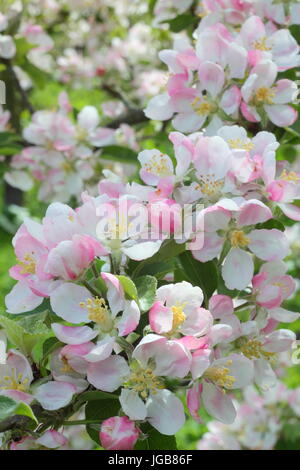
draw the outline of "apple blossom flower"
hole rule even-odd
[[[266,59],[259,62],[253,67],[249,76],[242,87],[241,90],[243,100],[241,106],[241,112],[246,119],[251,122],[260,122],[265,114],[272,123],[279,127],[291,126],[297,119],[297,113],[295,109],[289,105],[296,101],[298,90],[296,83],[287,79],[282,79],[275,82],[277,75],[278,67],[270,60]]]

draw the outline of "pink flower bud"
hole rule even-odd
[[[134,422],[130,421],[128,417],[124,416],[122,417],[116,416],[108,419],[103,422],[101,428],[100,433],[100,437],[101,445],[107,450],[132,450],[134,447],[138,439],[140,431],[137,429]]]

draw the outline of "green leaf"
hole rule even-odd
[[[82,404],[86,402],[96,401],[105,400],[110,400],[115,399],[113,400],[118,400],[118,396],[111,393],[99,391],[89,391],[83,393],[79,396],[77,401],[76,404]]]
[[[275,219],[271,219],[266,222],[259,224],[256,226],[256,229],[277,229],[281,231],[285,231],[285,227],[283,223]]]
[[[142,312],[147,312],[152,306],[155,300],[157,285],[157,280],[154,276],[147,275],[137,278],[135,282],[137,289],[138,297],[139,301],[139,305]]]
[[[135,285],[131,279],[125,276],[121,275],[116,275],[122,286],[127,297],[136,301],[138,300],[138,294],[137,289]]]
[[[0,422],[12,416],[17,415],[25,416],[36,422],[36,424],[39,424],[30,406],[24,403],[18,403],[14,400],[8,397],[4,396],[0,396]]]
[[[175,436],[169,436],[160,434],[159,432],[147,423],[146,425],[142,426],[142,430],[148,437],[144,440],[139,440],[135,446],[135,450],[177,450],[177,445],[176,441]]]
[[[119,412],[120,406],[119,400],[113,399],[105,399],[89,401],[85,407],[85,416],[87,420],[99,420],[99,424],[106,419],[113,416],[117,416]],[[95,429],[95,426],[91,425],[87,425],[86,428],[87,432],[91,438],[93,440],[100,445],[99,436],[99,430]]]
[[[130,148],[114,145],[110,146],[105,146],[102,151],[100,158],[103,159],[117,161],[123,163],[137,164],[138,162],[137,157],[137,153],[131,149]]]
[[[0,396],[0,422],[3,421],[12,415],[13,415],[14,412],[16,408],[17,404],[14,400],[8,397],[4,396]]]
[[[204,294],[205,303],[206,307],[209,299],[213,293],[216,289],[218,284],[218,274],[216,265],[214,261],[210,261],[205,263],[202,263],[195,259],[190,251],[186,251],[178,256],[182,266],[190,280],[192,284],[198,286],[202,289]]]
[[[177,33],[188,28],[189,26],[193,26],[198,22],[198,18],[194,15],[188,14],[182,14],[171,20],[167,21],[163,21],[163,23],[168,23],[171,31]]]
[[[24,345],[24,334],[25,332],[23,328],[19,325],[17,321],[15,321],[3,316],[0,316],[0,324],[3,328],[4,329],[8,339],[13,345],[19,348],[20,348],[23,352],[25,348]]]
[[[132,279],[138,277],[138,275],[155,274],[155,276],[158,277],[155,273],[156,268],[157,272],[165,272],[165,269],[163,268],[164,262],[172,260],[172,263],[177,256],[186,250],[185,244],[179,244],[172,240],[166,240],[162,245],[159,251],[154,255],[152,257],[139,262],[135,262],[131,261],[129,264],[129,268],[132,275]],[[170,265],[170,270],[167,270],[166,272],[170,272],[172,270]],[[155,265],[155,270],[153,268]]]

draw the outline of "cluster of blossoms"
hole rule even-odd
[[[297,423],[297,419],[300,415],[300,388],[289,390],[282,382],[278,382],[276,386],[267,392],[259,393],[252,387],[246,387],[243,393],[243,401],[236,403],[237,409],[237,417],[233,425],[225,425],[219,422],[214,421],[208,422],[208,432],[206,432],[198,444],[198,450],[240,450],[244,449],[253,450],[271,450],[275,448],[284,431],[284,427],[289,425],[293,427]]]
[[[8,9],[8,12],[4,14],[0,12],[0,57],[4,59],[13,59],[17,52],[16,39],[19,41],[22,39],[27,41],[30,45],[27,57],[31,63],[38,67],[46,70],[50,68],[51,60],[48,53],[53,47],[54,43],[50,36],[45,32],[41,26],[30,21],[24,21],[19,23],[18,31],[16,32],[14,27],[13,35],[11,35],[10,31],[12,24],[19,22],[19,17],[21,14],[22,9],[20,5],[15,4],[15,6]],[[16,69],[16,73],[19,75],[23,71]]]
[[[100,126],[98,110],[86,105],[76,116],[65,92],[59,96],[59,110],[36,111],[22,136],[30,145],[12,158],[11,170],[4,175],[7,183],[27,191],[39,180],[39,199],[51,202],[41,222],[26,217],[12,240],[17,262],[9,271],[16,283],[5,299],[8,316],[0,317],[0,399],[31,410],[40,425],[13,429],[0,435],[3,447],[15,450],[72,448],[72,434],[65,429],[65,422],[84,423],[95,442],[107,450],[133,449],[154,432],[172,437],[184,424],[187,414],[200,423],[202,408],[220,423],[210,425],[211,434],[205,436],[199,448],[241,447],[271,448],[279,434],[280,403],[285,402],[299,415],[299,391],[288,392],[278,381],[276,370],[282,352],[287,354],[296,343],[296,334],[280,325],[295,322],[300,314],[286,309],[285,301],[297,290],[285,260],[291,249],[281,220],[300,221],[300,171],[275,157],[279,144],[274,132],[260,131],[268,119],[277,127],[292,125],[298,115],[292,106],[297,96],[296,82],[276,75],[296,68],[300,63],[299,47],[289,30],[278,26],[293,23],[297,6],[293,2],[285,3],[218,0],[202,2],[207,14],[195,33],[195,49],[184,36],[176,38],[174,50],[162,50],[160,56],[171,70],[166,92],[149,101],[145,114],[152,119],[169,120],[176,113],[173,123],[176,130],[168,135],[174,150],[170,155],[158,149],[145,149],[138,154],[139,173],[129,181],[101,163],[101,148],[124,140],[138,151],[133,130],[125,124],[118,130]],[[74,48],[83,41],[94,61],[90,77],[106,75],[103,60],[131,80],[131,68],[148,52],[151,29],[136,23],[126,39],[118,39],[96,59],[98,42],[93,40],[94,33],[101,34],[111,27],[101,22],[87,29],[85,20],[78,35],[73,30]],[[158,1],[154,9],[160,21],[192,8],[192,2]],[[36,315],[47,319],[40,334],[19,338],[18,331]],[[144,87],[148,72],[139,83],[138,97],[157,92],[156,83],[161,77],[159,70],[152,70],[153,83]],[[125,101],[103,103],[104,114],[112,118],[124,114]],[[101,400],[113,403],[111,416],[101,418]],[[71,79],[70,64],[60,59],[65,83]],[[41,45],[45,39],[42,31],[30,26],[26,31],[29,43],[34,35],[42,35]],[[58,0],[47,0],[55,17],[61,6]],[[90,394],[100,407],[91,420]],[[1,110],[0,123],[4,131],[10,115]],[[84,7],[93,13],[99,2],[84,1]],[[236,401],[236,391],[244,390],[245,404]],[[82,194],[76,209],[66,203]],[[109,13],[108,5],[103,2],[102,16]],[[78,25],[76,13],[69,19]],[[156,52],[150,46],[149,59]],[[271,429],[265,434],[266,420]],[[262,398],[270,388],[269,398]],[[121,1],[125,10],[129,2]]]
[[[276,328],[279,321],[292,322],[300,315],[282,308],[282,302],[294,292],[295,284],[282,260],[288,254],[288,242],[283,232],[276,228],[257,228],[273,219],[271,207],[279,206],[287,214],[298,216],[297,207],[291,204],[300,186],[298,174],[279,168],[280,176],[276,176],[275,150],[278,144],[272,134],[264,132],[249,140],[244,129],[234,126],[221,128],[218,136],[208,137],[198,134],[186,137],[178,133],[171,133],[176,162],[175,167],[170,157],[156,150],[144,150],[138,157],[141,164],[140,177],[146,184],[125,184],[120,181],[105,179],[99,183],[100,196],[94,197],[83,193],[83,204],[75,210],[61,203],[51,203],[41,224],[27,218],[15,235],[13,243],[18,262],[9,272],[18,282],[6,298],[7,312],[17,314],[36,309],[47,297],[57,320],[51,324],[53,334],[61,344],[50,356],[49,369],[52,378],[44,383],[35,385],[30,363],[19,351],[10,350],[1,371],[1,394],[30,404],[36,399],[45,410],[58,410],[70,403],[73,397],[89,388],[111,393],[121,390],[119,396],[120,406],[125,416],[113,418],[101,428],[100,438],[103,446],[108,448],[111,438],[123,441],[116,448],[132,447],[140,435],[139,426],[146,420],[161,433],[169,435],[176,433],[184,424],[185,416],[182,402],[167,385],[173,382],[186,389],[188,410],[198,420],[198,409],[203,405],[211,415],[226,424],[232,423],[237,415],[231,392],[254,383],[263,388],[276,385],[276,376],[271,365],[276,363],[276,354],[290,349],[295,341],[295,334],[289,330]],[[202,289],[185,281],[173,284],[167,277],[144,310],[129,272],[130,261],[144,262],[160,250],[166,239],[171,237],[199,261],[216,260],[227,288],[240,290],[238,301],[217,292],[205,301]],[[197,211],[195,227],[181,241],[175,238],[178,228],[178,216],[187,202],[203,204]],[[137,201],[147,214],[144,225],[139,220],[139,232],[130,232],[135,217],[129,211]],[[106,229],[101,231],[102,207],[106,212]],[[173,214],[168,225],[161,215],[169,211]],[[125,202],[129,208],[127,226],[124,217]],[[254,255],[260,262],[258,272],[254,267]],[[246,321],[239,318],[239,311],[247,312]],[[121,207],[121,216],[116,218],[115,207]],[[147,317],[141,330],[141,313]],[[200,233],[202,245],[194,244]],[[132,276],[137,285],[140,278]]]
[[[30,123],[23,131],[23,139],[31,145],[25,148],[11,159],[9,171],[5,173],[5,179],[11,186],[16,187],[24,191],[29,191],[37,181],[40,186],[38,194],[39,200],[46,201],[59,200],[67,203],[71,197],[77,198],[84,188],[88,188],[92,191],[98,182],[97,174],[101,173],[101,153],[100,148],[125,141],[128,146],[132,146],[136,149],[135,135],[130,126],[123,124],[117,130],[106,127],[99,127],[100,119],[97,109],[93,106],[85,106],[78,114],[74,123],[69,115],[73,111],[66,92],[62,92],[59,97],[59,108],[55,111],[44,110],[35,112]],[[3,121],[7,122],[7,114],[3,112]]]
[[[298,68],[300,62],[299,45],[288,29],[280,27],[271,22],[265,24],[260,17],[254,15],[238,21],[239,28],[235,29],[217,14],[211,14],[204,18],[194,33],[195,48],[185,36],[175,40],[173,49],[160,51],[160,58],[169,68],[169,78],[165,92],[151,99],[145,111],[146,115],[152,119],[167,120],[174,116],[172,123],[176,130],[189,133],[197,131],[205,126],[208,135],[214,135],[224,123],[239,122],[261,123],[264,127],[269,121],[280,128],[292,125],[297,120],[297,113],[293,106],[297,100],[298,90],[296,82],[280,76],[285,71]]]

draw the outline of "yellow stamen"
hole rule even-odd
[[[256,105],[268,104],[269,105],[274,103],[273,99],[275,96],[275,92],[273,89],[266,87],[262,87],[258,89],[257,90],[254,97],[254,101]]]
[[[29,379],[27,378],[23,380],[22,379],[22,375],[21,373],[17,374],[15,368],[12,368],[12,375],[10,376],[4,376],[2,380],[0,380],[0,384],[5,384],[0,386],[0,390],[14,390],[21,391],[25,392],[29,387]]]
[[[277,354],[265,351],[262,347],[263,344],[259,341],[254,339],[250,339],[244,343],[241,347],[240,349],[241,351],[244,355],[245,356],[251,360],[254,359],[264,358],[268,360],[272,359]]]
[[[141,367],[136,368],[131,374],[127,383],[125,387],[129,388],[139,393],[141,397],[145,399],[148,397],[149,393],[156,394],[158,389],[164,388],[164,386],[161,378],[157,377],[150,368],[146,369],[142,369]]]
[[[171,176],[172,172],[168,165],[168,160],[164,154],[160,153],[159,155],[153,155],[149,162],[144,165],[146,171],[152,173],[156,174],[160,176]]]
[[[183,311],[183,306],[172,306],[171,309],[173,314],[172,331],[176,330],[182,323],[184,323],[186,316]]]
[[[20,274],[35,274],[36,270],[36,263],[34,259],[30,254],[26,254],[24,257],[24,260],[19,260],[19,264],[22,268],[22,271],[21,269]]]
[[[204,99],[202,100],[198,97],[196,97],[191,104],[193,109],[195,112],[197,114],[201,116],[211,113],[213,111],[215,111],[215,105],[211,103]]]
[[[204,375],[204,377],[211,381],[215,384],[221,387],[230,388],[228,389],[232,388],[236,380],[233,376],[229,375],[230,370],[228,367],[220,366],[212,366],[207,369]],[[227,365],[231,365],[232,361],[228,360]]]
[[[250,240],[244,233],[243,231],[239,230],[234,230],[230,235],[230,241],[232,246],[236,248],[238,247],[242,247],[243,248],[247,246],[249,244]]]
[[[72,166],[70,162],[65,161],[65,163],[64,161],[61,165],[61,169],[66,172],[68,173],[69,172],[73,170]]]
[[[272,47],[268,46],[267,43],[267,37],[262,37],[262,38],[256,41],[254,41],[253,45],[254,49],[262,51],[268,51],[272,50]]]
[[[100,325],[101,330],[104,332],[108,332],[112,330],[113,326],[113,322],[109,311],[103,298],[96,297],[94,298],[90,298],[85,302],[80,302],[79,307],[86,308],[88,312],[88,316],[90,320]]]
[[[250,151],[254,148],[254,144],[251,142],[243,141],[242,139],[236,138],[238,139],[229,139],[228,142],[229,146],[233,149],[240,149],[248,151]]]
[[[205,196],[211,197],[217,195],[223,187],[224,185],[224,181],[222,180],[216,180],[215,174],[210,174],[212,175],[199,175],[199,183],[196,187],[196,189],[201,191]]]
[[[285,181],[294,182],[296,183],[300,181],[300,177],[298,176],[296,172],[293,171],[289,172],[285,171],[287,170],[283,170],[283,171],[279,178],[280,179]]]

